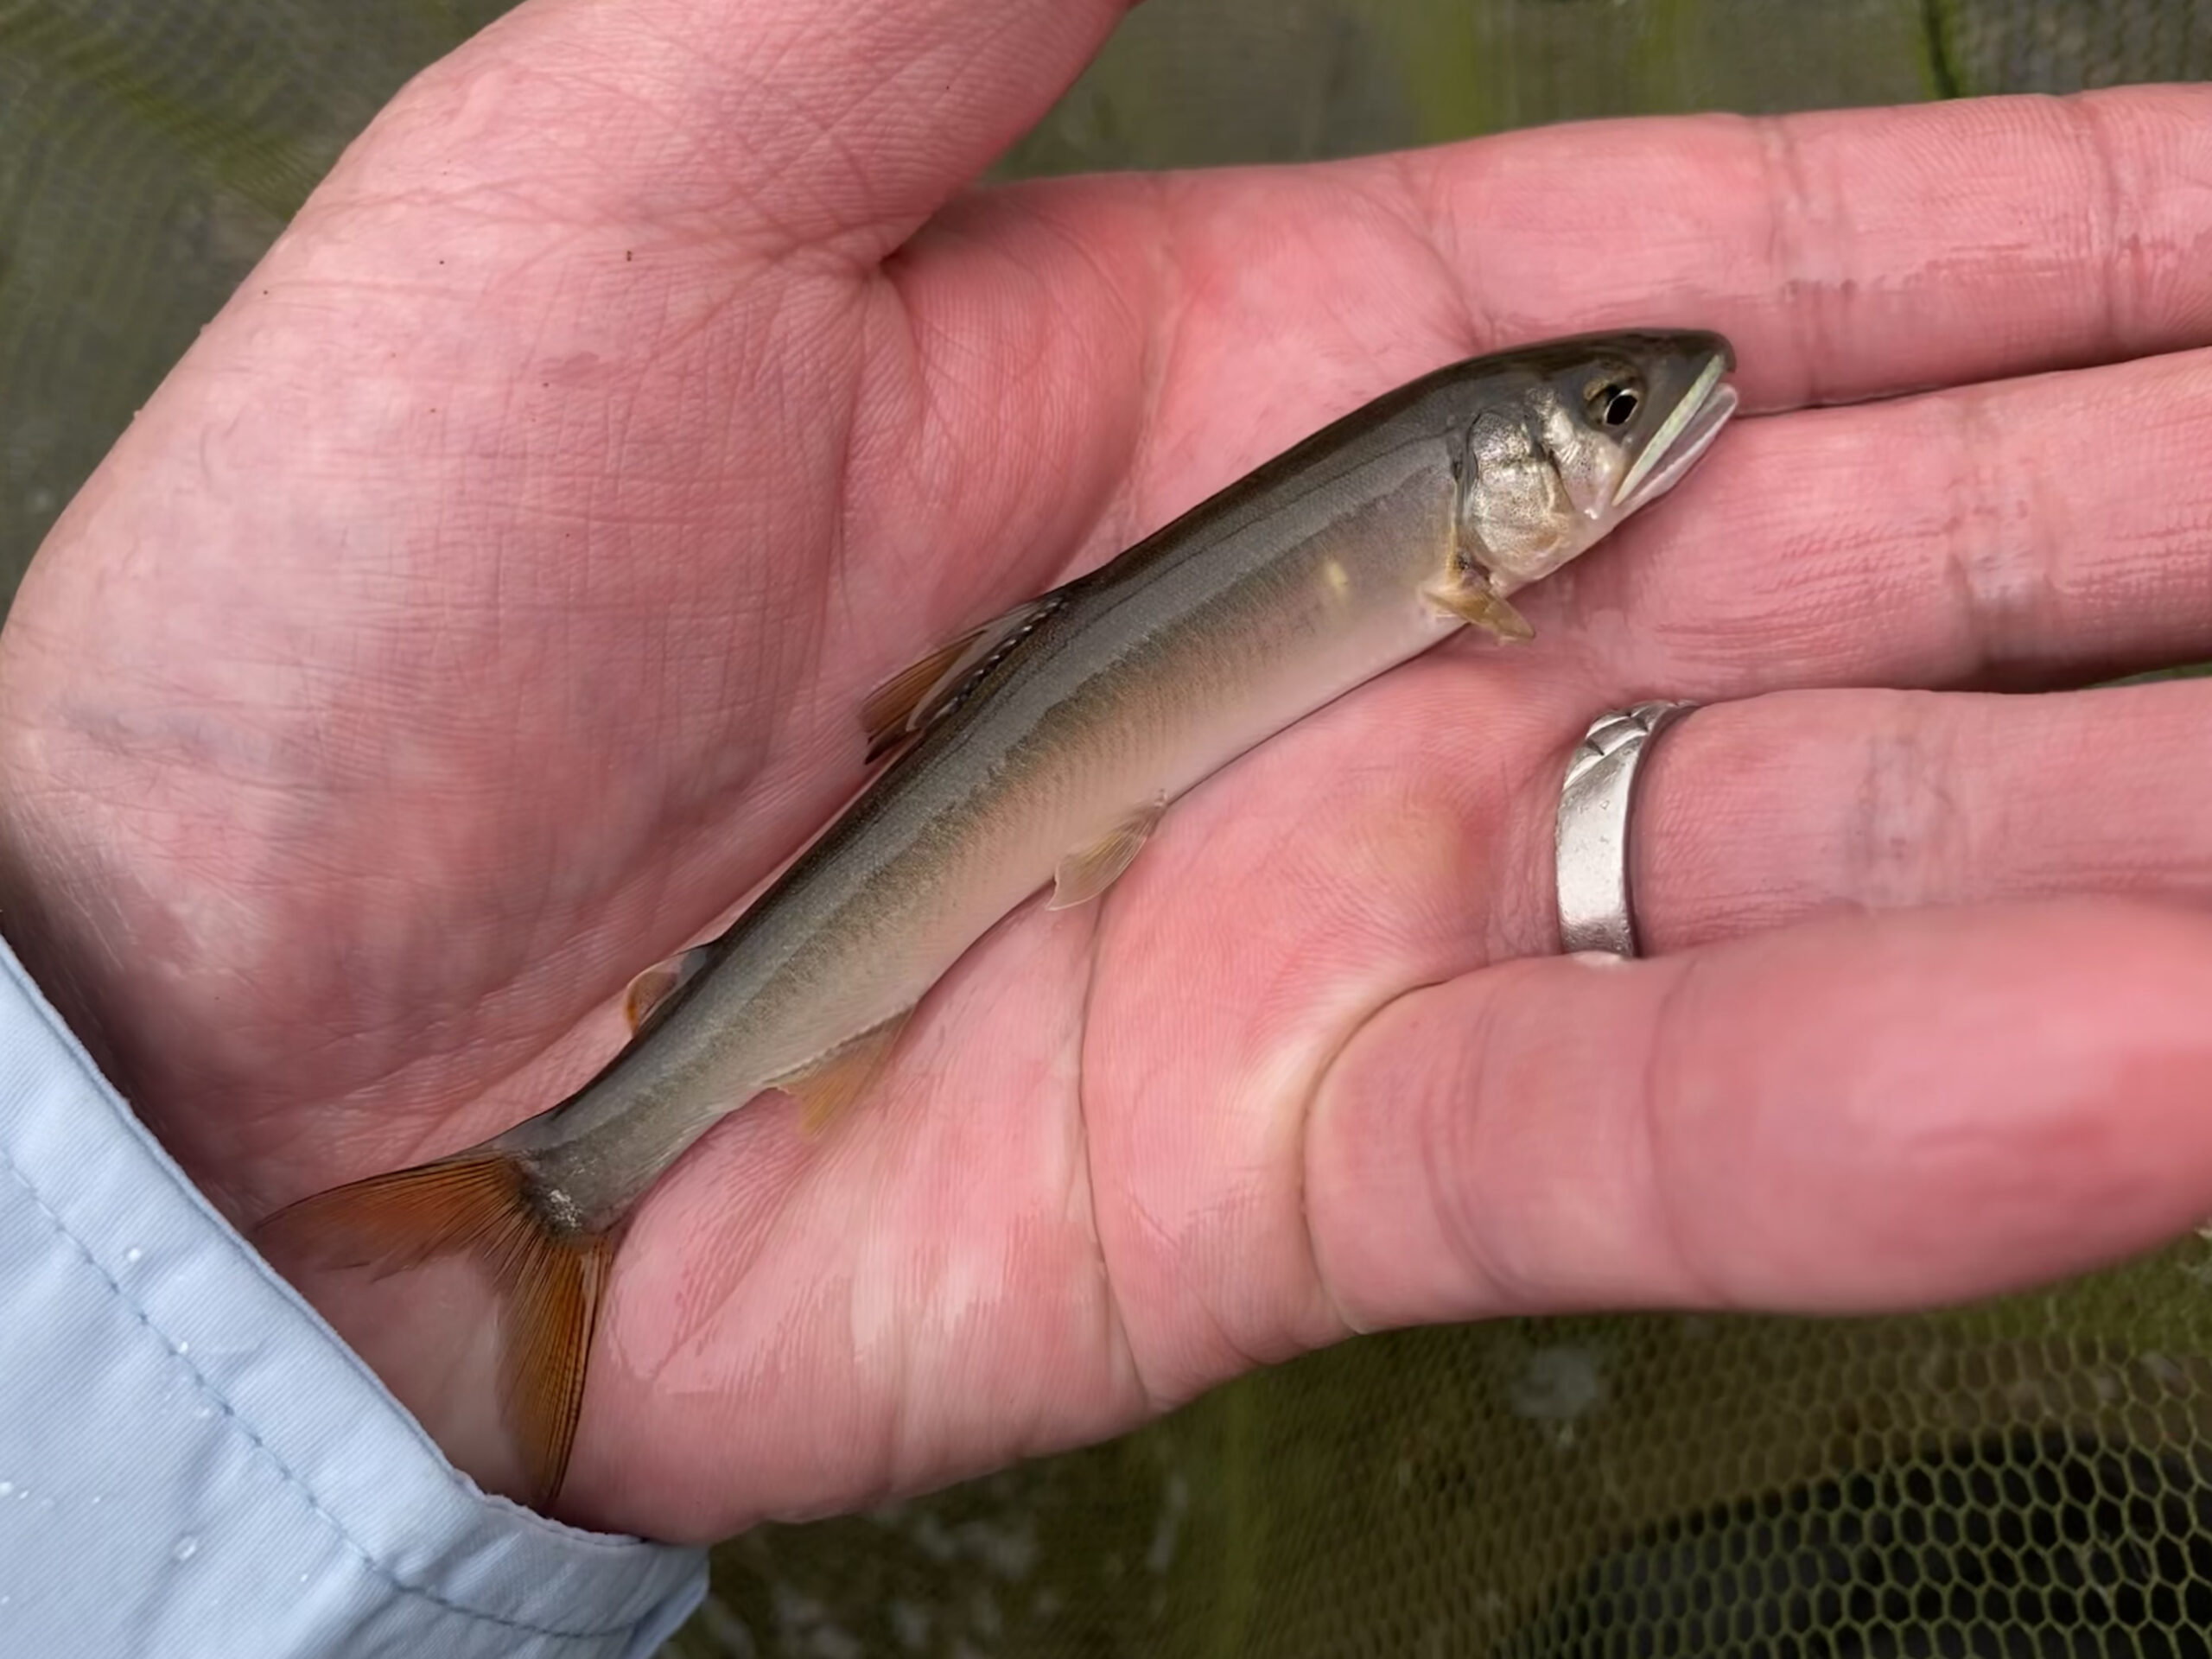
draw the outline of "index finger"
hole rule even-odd
[[[2212,87],[2183,86],[1764,118],[1666,117],[1558,126],[1331,164],[1053,181],[983,193],[953,206],[890,267],[940,410],[1022,404],[1061,414],[1024,452],[1052,451],[1049,478],[1009,477],[1014,502],[979,499],[972,482],[1005,474],[1003,433],[995,423],[947,421],[937,429],[944,474],[964,480],[958,512],[991,526],[1024,521],[1018,506],[1120,488],[1074,563],[1095,563],[1349,409],[1452,358],[1549,334],[1623,325],[1719,328],[1738,346],[1739,387],[1753,409],[1859,399],[2212,344]],[[1038,386],[1081,386],[1079,407],[1037,397]],[[995,593],[962,592],[949,607],[972,611]]]
[[[2212,341],[2212,88],[2176,86],[1784,116],[1630,121],[1526,132],[1436,154],[1425,163],[1432,231],[1491,328],[1500,335],[1690,319],[1729,333],[1738,348],[1746,396],[1761,406],[1839,401],[2158,353]]]

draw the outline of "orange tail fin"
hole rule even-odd
[[[616,1242],[613,1234],[562,1231],[533,1203],[527,1171],[511,1153],[479,1149],[399,1172],[375,1176],[308,1197],[269,1217],[253,1230],[257,1244],[271,1253],[327,1268],[365,1268],[379,1277],[450,1255],[473,1255],[488,1273],[503,1310],[499,1375],[500,1416],[518,1452],[528,1491],[515,1496],[539,1510],[553,1503],[563,1482],[581,1412],[589,1353]]]

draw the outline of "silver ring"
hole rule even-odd
[[[1568,765],[1560,800],[1555,832],[1558,907],[1561,947],[1567,952],[1602,951],[1629,958],[1638,955],[1629,876],[1629,844],[1634,782],[1639,760],[1665,728],[1698,705],[1688,702],[1651,701],[1605,715],[1592,723]]]

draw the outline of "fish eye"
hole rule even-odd
[[[1634,417],[1641,404],[1641,388],[1630,379],[1610,379],[1593,386],[1586,395],[1586,405],[1592,421],[1609,429],[1618,429],[1628,424]]]

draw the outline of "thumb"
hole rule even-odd
[[[2113,904],[1902,913],[1825,922],[1656,960],[1551,959],[1492,968],[1401,999],[1371,1020],[1340,1055],[1317,1099],[1307,1144],[1308,1213],[1318,1263],[1339,1311],[1361,1329],[1567,1308],[1663,1305],[1838,1313],[1900,1307],[1999,1293],[2097,1266],[2170,1239],[2212,1211],[2212,918]]]
[[[891,251],[1039,118],[1081,71],[1129,7],[1126,0],[531,0],[418,79],[381,122],[378,157],[409,178],[435,157],[435,178],[557,181],[565,222],[660,223],[770,255],[828,246],[867,264]],[[424,142],[393,143],[403,130]]]

